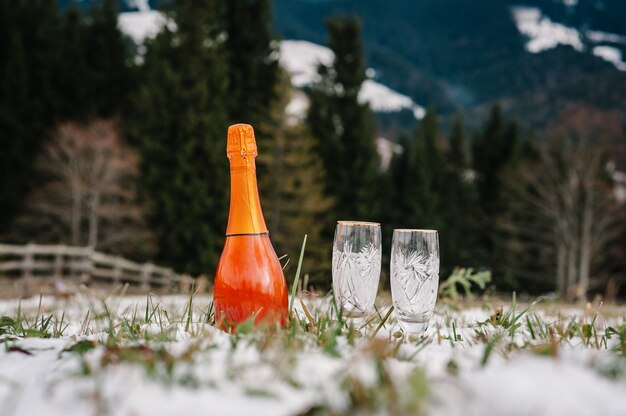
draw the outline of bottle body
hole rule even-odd
[[[261,322],[286,324],[288,316],[288,300],[287,289],[281,265],[271,244],[267,228],[262,214],[256,178],[255,159],[257,154],[256,143],[252,127],[245,124],[231,125],[228,132],[227,156],[230,162],[231,189],[229,217],[224,248],[217,268],[214,285],[214,304],[216,320],[223,329],[230,329],[235,325],[246,321],[253,316],[256,324]]]
[[[278,322],[284,326],[287,322],[288,296],[281,266],[269,239],[269,234],[230,236],[226,238],[225,246],[218,265],[214,286],[214,306],[216,313],[216,319],[224,326],[244,322],[254,315],[255,323],[268,322]]]

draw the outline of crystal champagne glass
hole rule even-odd
[[[402,328],[409,334],[418,334],[427,329],[429,320],[432,316],[437,297],[439,276],[439,266],[440,260],[438,235],[437,230],[395,229],[393,234],[390,269],[390,282],[392,294],[392,299],[396,316]]]
[[[336,228],[333,246],[332,265],[333,289],[338,303],[345,317],[352,319],[358,323],[363,322],[372,311],[377,292],[381,268],[381,228],[379,223],[351,221],[338,221]]]

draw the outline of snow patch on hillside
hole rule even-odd
[[[319,80],[317,72],[317,68],[320,64],[327,66],[332,65],[334,58],[334,54],[329,48],[307,41],[290,40],[280,41],[280,62],[282,67],[290,74],[293,87],[301,88],[311,84]]]
[[[525,46],[527,50],[532,53],[536,53],[553,48],[559,45],[568,45],[579,51],[584,49],[580,34],[576,29],[552,21],[547,17],[542,15],[541,9],[533,7],[525,7],[519,6],[511,8],[513,17],[519,31],[530,39]]]
[[[621,51],[614,47],[602,45],[594,47],[592,51],[593,55],[597,56],[613,64],[618,70],[622,71],[626,71],[626,62],[624,62]]]
[[[392,159],[396,155],[402,154],[404,148],[400,145],[383,137],[378,137],[376,140],[376,148],[378,153],[380,157],[380,169],[385,172],[389,167]]]
[[[151,10],[148,0],[128,0],[128,5],[137,9],[138,11],[143,12]]]
[[[142,10],[144,11],[132,12],[128,12],[120,13],[118,17],[118,23],[121,31],[133,39],[135,43],[139,44],[143,43],[146,38],[154,38],[167,23],[165,15],[160,12],[151,10]]]
[[[511,7],[514,20],[519,31],[529,39],[525,46],[530,53],[538,53],[555,47],[559,45],[568,45],[580,52],[590,51],[583,46],[583,38],[577,29],[553,22],[548,17],[544,16],[539,8],[521,6]],[[619,71],[626,71],[626,63],[623,59],[622,52],[614,46],[604,45],[600,43],[626,44],[626,36],[618,34],[594,30],[583,31],[585,41],[592,46],[597,45],[590,50],[591,54],[613,64]],[[567,6],[575,6],[578,1],[564,1]]]
[[[297,89],[292,89],[291,96],[289,102],[285,109],[285,113],[287,116],[287,121],[288,125],[293,126],[304,122],[310,103],[308,98],[304,92]]]
[[[332,65],[334,58],[333,52],[328,48],[311,42],[298,40],[286,40],[280,42],[280,63],[291,76],[292,85],[298,89],[310,85],[318,80],[317,68],[321,64],[327,66]],[[369,103],[374,112],[396,112],[404,110],[410,110],[416,119],[421,119],[425,113],[424,108],[416,103],[409,97],[399,93],[369,78],[364,82],[359,95],[360,102]],[[120,29],[129,36],[139,45],[143,43],[145,39],[155,37],[166,24],[170,24],[165,16],[160,12],[152,10],[145,10],[148,4],[139,0],[134,3],[141,11],[121,13],[118,19]],[[306,97],[298,96],[297,101],[288,105],[287,110],[288,115],[301,118],[308,107],[308,103],[304,102]],[[366,71],[368,76],[374,76],[377,72],[371,68]]]
[[[333,52],[328,48],[311,42],[299,40],[285,40],[280,43],[280,63],[290,74],[293,86],[300,88],[310,85],[319,80],[317,69],[320,64],[327,66],[332,65],[334,58]],[[411,111],[416,119],[421,119],[425,113],[424,108],[415,103],[410,97],[399,93],[369,78],[363,83],[358,99],[363,103],[369,103],[373,111],[380,112],[395,112],[403,110]],[[368,71],[368,74],[375,74],[375,71]],[[297,108],[304,108],[299,104]]]
[[[602,42],[606,42],[619,43],[626,44],[626,36],[621,35],[613,33],[604,32],[600,31],[588,30],[584,33],[589,40],[597,43]]]
[[[359,96],[359,99],[363,102],[368,102],[374,112],[394,112],[406,109],[412,111],[415,118],[420,119],[424,117],[426,109],[414,103],[412,99],[393,90],[384,85],[369,79],[363,83]]]

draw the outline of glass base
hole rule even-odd
[[[356,330],[358,329],[366,323],[370,315],[371,314],[365,313],[356,313],[344,313],[343,318],[348,325],[352,324]]]
[[[423,333],[427,330],[429,321],[417,320],[399,320],[398,321],[401,327],[407,335],[419,335]]]

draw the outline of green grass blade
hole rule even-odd
[[[292,287],[291,298],[289,304],[289,313],[291,314],[293,310],[293,307],[297,289],[299,281],[302,263],[306,245],[307,235],[305,234],[302,245],[300,254],[297,268],[296,273]]]

